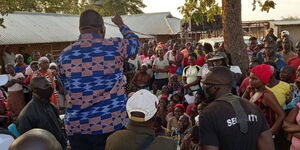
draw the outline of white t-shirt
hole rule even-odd
[[[33,74],[33,70],[31,69],[30,65],[26,68],[25,73],[26,76],[31,75]]]
[[[15,64],[15,55],[12,51],[10,54],[4,51],[3,54],[3,58],[4,64]]]
[[[135,66],[135,72],[137,72],[137,71],[142,64],[140,57],[139,58],[138,54],[134,60],[130,59],[127,61]]]
[[[188,66],[183,69],[183,74],[182,76],[187,78],[186,82],[188,83],[186,84],[189,84],[197,80],[197,77],[201,77],[202,73],[202,67],[195,65],[193,66]],[[193,85],[195,86],[191,86],[190,89],[193,91],[197,90],[201,87],[198,85]]]
[[[0,150],[8,150],[9,147],[14,140],[14,138],[10,135],[4,134],[0,134]]]
[[[164,58],[162,61],[158,58],[157,57],[154,61],[153,66],[155,65],[157,69],[165,69],[165,67],[169,66],[169,64],[168,60]],[[168,78],[168,76],[167,72],[165,73],[157,73],[156,71],[155,75],[155,79],[163,79]]]
[[[204,64],[202,67],[202,72],[201,70],[202,78],[209,72],[209,69],[208,64]]]
[[[23,90],[23,86],[21,84],[15,83],[15,84],[9,87],[8,86],[8,91],[18,91]],[[8,77],[9,77],[9,81],[13,79],[23,78],[21,77],[25,78],[23,74],[24,73],[16,73],[16,75],[14,77],[9,74]]]

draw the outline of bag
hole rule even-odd
[[[240,127],[240,131],[243,133],[247,133],[248,131],[248,116],[245,111],[241,104],[240,100],[241,98],[230,93],[215,100],[216,101],[223,101],[228,103],[231,104],[236,115],[236,117]]]

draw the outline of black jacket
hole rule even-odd
[[[54,135],[58,141],[62,146],[65,149],[67,145],[65,133],[64,133],[62,120],[59,117],[58,111],[56,107],[52,104],[49,102],[42,101],[37,99],[38,98],[33,97],[33,98],[23,109],[18,117],[16,125],[19,133],[22,134],[32,129],[37,128],[43,129],[48,131]]]

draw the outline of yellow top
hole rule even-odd
[[[286,105],[286,101],[290,98],[291,94],[291,88],[290,84],[286,83],[287,82],[280,81],[277,85],[272,88],[270,88],[266,86],[267,89],[273,92],[273,93],[277,99],[281,107],[282,107]]]

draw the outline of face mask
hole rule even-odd
[[[202,86],[202,88],[203,94],[205,98],[208,102],[212,102],[214,100],[212,96],[208,93],[206,89]],[[211,87],[210,86],[210,88],[211,88]]]
[[[41,97],[41,98],[46,99],[48,100],[48,98],[49,100],[52,95],[54,90],[52,87],[50,87],[46,89],[36,89],[36,92],[35,93]]]

